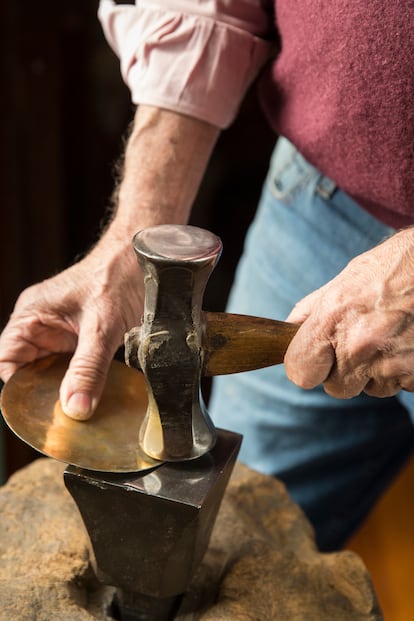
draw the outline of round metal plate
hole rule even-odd
[[[163,463],[146,456],[138,446],[139,429],[145,415],[147,406],[147,395],[143,375],[118,361],[112,362],[101,401],[93,417],[86,421],[76,421],[63,414],[59,400],[59,387],[69,363],[70,355],[58,354],[41,359],[18,370],[4,387],[1,396],[1,409],[5,420],[11,429],[18,437],[38,451],[57,460],[86,469],[107,472],[134,472],[151,469]]]

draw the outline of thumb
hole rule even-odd
[[[79,336],[78,345],[60,386],[60,398],[62,410],[70,417],[77,420],[87,420],[92,416],[99,402],[105,385],[106,379],[113,356],[118,346],[117,340],[109,337],[95,327],[95,331],[82,327]]]
[[[302,324],[310,315],[317,304],[321,296],[322,289],[318,289],[309,294],[303,298],[298,302],[296,304],[286,319],[287,322]]]

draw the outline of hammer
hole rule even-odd
[[[207,282],[222,252],[222,241],[210,231],[187,225],[161,225],[142,230],[133,238],[133,246],[144,276],[145,288],[145,304],[142,325],[131,330],[125,337],[125,357],[128,365],[142,370],[145,376],[149,401],[147,413],[141,428],[139,442],[143,452],[155,459],[165,461],[180,461],[197,458],[209,451],[215,444],[215,431],[202,400],[200,388],[201,377],[240,372],[281,363],[289,343],[298,329],[296,325],[274,320],[224,313],[202,312],[202,299]]]

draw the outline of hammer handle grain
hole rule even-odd
[[[298,325],[270,319],[236,314],[204,312],[203,359],[203,376],[209,376],[222,375],[252,370],[282,363],[288,346],[298,329]]]

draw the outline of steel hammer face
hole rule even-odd
[[[140,446],[146,454],[156,459],[166,461],[180,461],[197,458],[210,450],[215,444],[215,431],[202,400],[200,389],[200,382],[203,362],[202,343],[202,299],[207,282],[221,254],[222,246],[220,239],[210,232],[196,227],[180,225],[161,225],[145,229],[134,236],[133,244],[136,255],[143,272],[145,285],[145,300],[143,321],[140,328],[135,328],[125,336],[126,361],[128,365],[142,370],[146,380],[149,405],[140,433]]]

